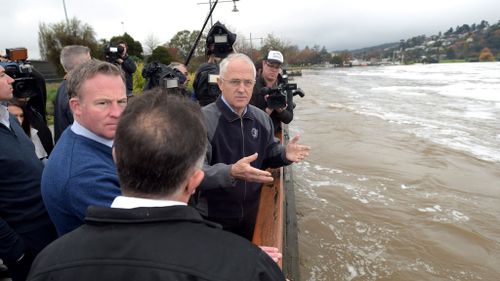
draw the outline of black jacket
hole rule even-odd
[[[104,280],[207,280],[219,281],[272,280],[285,280],[278,266],[260,249],[242,238],[217,228],[214,224],[204,221],[193,208],[185,206],[171,206],[173,207],[118,209],[95,207],[89,207],[85,225],[63,236],[41,252],[34,262],[28,280],[91,280],[95,281]]]
[[[275,132],[281,131],[281,122],[288,124],[293,120],[294,115],[293,110],[294,106],[293,99],[293,95],[291,91],[287,91],[287,106],[285,110],[281,112],[273,111],[270,116],[273,122]],[[266,87],[266,83],[262,76],[258,76],[253,91],[252,97],[250,103],[251,104],[265,111],[267,104],[263,94],[261,94],[261,88]],[[278,78],[278,81],[282,81],[281,74]]]
[[[195,96],[201,106],[205,106],[215,101],[221,94],[221,92],[215,80],[219,73],[219,65],[212,63],[204,63],[197,69],[193,83],[193,87],[195,94]]]
[[[63,80],[57,90],[55,102],[54,107],[54,142],[57,142],[60,137],[62,133],[67,127],[73,123],[74,119],[69,104],[69,98],[67,90],[67,81]]]
[[[127,56],[123,58],[123,64],[122,62],[121,67],[123,70],[125,75],[126,81],[126,86],[127,96],[129,96],[133,95],[133,75],[137,68],[137,67],[134,61],[128,56]]]
[[[257,152],[259,158],[250,164],[258,169],[275,168],[291,164],[286,158],[285,149],[274,136],[272,122],[266,113],[251,105],[247,106],[247,110],[242,119],[226,105],[220,96],[214,103],[206,106],[202,109],[205,119],[209,144],[204,167],[205,177],[193,198],[196,202],[197,209],[208,218],[241,218],[250,213],[254,213],[258,207],[261,185],[260,183],[233,180],[230,176],[230,166],[245,156],[249,156]]]

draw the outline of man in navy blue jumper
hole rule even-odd
[[[74,124],[62,134],[46,165],[42,178],[42,195],[50,216],[56,227],[60,236],[76,228],[84,223],[84,218],[87,207],[91,205],[109,207],[114,199],[121,194],[118,178],[112,156],[112,146],[118,121],[127,103],[125,79],[121,70],[115,65],[105,62],[94,60],[80,65],[73,70],[68,80],[68,92],[70,96],[70,107],[74,117]]]
[[[0,65],[0,194],[0,257],[7,266],[12,281],[20,281],[25,280],[34,257],[48,244],[56,238],[56,232],[44,206],[40,192],[40,182],[43,165],[36,155],[34,145],[25,133],[16,118],[8,112],[4,103],[13,98],[12,78],[5,73],[5,69]]]

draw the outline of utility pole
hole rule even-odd
[[[68,28],[69,26],[69,22],[66,8],[65,1],[66,0],[63,0],[63,5],[65,16],[66,21]]]
[[[253,43],[253,39],[257,40],[261,40],[261,45],[262,47],[262,42],[264,38],[261,37],[257,38],[252,38],[252,33],[250,33],[249,39],[246,39],[250,41],[250,45],[251,59],[254,60]]]

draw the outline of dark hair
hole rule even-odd
[[[207,136],[199,105],[187,99],[169,93],[170,89],[165,90],[153,89],[131,100],[122,114],[117,129],[114,143],[116,164],[122,190],[126,195],[137,195],[141,197],[148,197],[169,196],[175,193],[183,182],[196,167],[201,167],[207,144]]]
[[[107,62],[96,60],[91,60],[81,64],[71,71],[69,77],[67,81],[68,95],[70,98],[75,97],[81,98],[80,93],[81,88],[85,81],[92,78],[98,74],[108,75],[113,76],[120,76],[125,86],[125,77],[123,71],[117,66],[113,64]]]

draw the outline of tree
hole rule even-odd
[[[163,46],[159,46],[155,48],[152,53],[151,56],[149,56],[147,61],[150,62],[157,61],[164,64],[168,65],[169,64],[173,61],[172,57],[167,48]]]
[[[41,58],[48,61],[56,66],[60,75],[64,75],[64,70],[60,64],[60,53],[63,47],[69,45],[83,45],[90,48],[92,54],[96,54],[102,52],[99,48],[99,45],[95,37],[95,32],[91,26],[82,22],[76,18],[72,18],[68,23],[64,21],[52,24],[40,23],[39,26],[38,37],[39,35],[38,41]]]
[[[128,48],[127,52],[129,56],[134,56],[141,59],[143,58],[143,54],[142,56],[143,50],[142,45],[139,41],[135,41],[129,34],[125,32],[123,35],[119,36],[115,36],[110,39],[110,42],[115,44],[121,41],[123,41],[127,43]]]
[[[285,49],[288,44],[275,36],[272,34],[268,34],[266,38],[264,39],[264,43],[262,47],[261,48],[261,53],[265,55],[271,50],[276,50],[281,52],[284,53]]]
[[[451,26],[444,34],[444,35],[448,36],[453,34],[453,29]]]
[[[167,46],[171,48],[175,48],[179,50],[179,56],[183,59],[181,60],[186,60],[188,55],[190,52],[196,41],[199,31],[196,30],[192,31],[187,30],[183,30],[176,33],[171,39],[168,43]],[[205,52],[206,38],[206,34],[203,34],[199,41],[193,54],[194,58],[195,57],[203,56]]]
[[[454,49],[454,48],[451,47],[447,49],[446,54],[447,59],[455,59],[456,57],[456,53]]]
[[[147,38],[145,39],[144,44],[148,49],[147,50],[147,54],[151,54],[152,52],[156,47],[160,45],[160,40],[153,34],[149,34]]]
[[[338,55],[336,55],[332,57],[331,62],[333,65],[338,66],[342,66],[344,62],[342,57]]]
[[[479,56],[479,61],[484,62],[490,61],[494,61],[495,59],[489,48],[483,48],[480,55]]]

